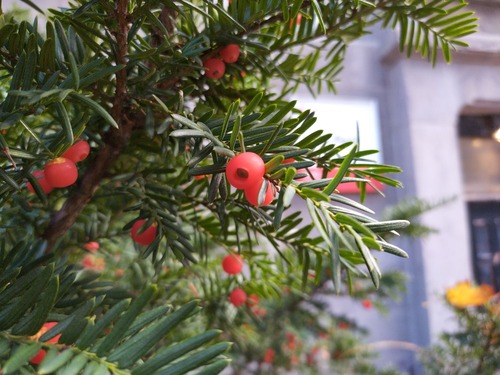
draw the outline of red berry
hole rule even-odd
[[[84,246],[85,249],[91,252],[96,252],[99,248],[100,247],[99,243],[95,241],[93,241],[86,243]]]
[[[78,172],[76,166],[74,162],[68,159],[61,157],[59,157],[48,162],[45,166],[44,171],[45,177],[47,181],[51,186],[60,188],[69,186],[73,184],[77,180],[78,176]]]
[[[222,49],[221,49],[219,53],[225,63],[233,63],[237,61],[239,57],[240,53],[240,47],[236,44],[229,44]]]
[[[233,275],[240,273],[242,271],[244,262],[242,258],[237,254],[230,254],[226,256],[225,256],[222,261],[222,267],[224,271],[228,274]]]
[[[75,163],[76,163],[85,159],[89,155],[90,151],[90,146],[87,141],[82,140],[80,140],[75,143],[62,154],[62,157],[69,159]]]
[[[47,181],[44,174],[43,170],[37,170],[32,173],[32,175],[36,178],[37,178],[39,184],[45,194],[49,194],[53,189],[53,188]],[[35,192],[34,188],[31,183],[27,182],[27,188],[30,192],[34,193]]]
[[[239,307],[243,305],[246,301],[247,299],[247,295],[245,291],[243,289],[239,288],[235,288],[231,293],[229,296],[229,300],[235,307]]]
[[[274,349],[270,348],[267,348],[264,354],[263,361],[264,363],[268,364],[272,364],[274,360],[275,356],[276,353],[275,353]]]
[[[157,225],[158,224],[154,223],[142,232],[138,234],[137,233],[146,222],[145,218],[136,221],[133,225],[131,229],[131,236],[133,241],[141,245],[147,245],[151,244],[154,240],[157,234]]]
[[[40,337],[56,325],[59,323],[55,322],[46,322],[42,327],[35,336],[32,337],[32,339],[38,341]],[[30,359],[31,364],[39,365],[42,361],[46,355],[46,351],[42,349],[37,353],[37,354]],[[61,335],[62,334],[59,334],[54,337],[46,341],[48,343],[57,343]]]
[[[208,78],[215,79],[219,79],[224,75],[225,71],[225,65],[223,61],[217,58],[208,58],[204,63],[204,67],[206,68],[205,73]]]
[[[231,185],[237,189],[243,189],[259,183],[262,179],[265,173],[265,166],[264,162],[260,156],[252,152],[243,152],[231,159],[226,166],[226,178]]]
[[[252,294],[248,296],[247,305],[249,308],[253,308],[254,307],[258,304],[260,300],[258,296],[256,294]]]
[[[362,306],[366,309],[371,309],[373,306],[373,302],[367,299],[363,299],[362,302]]]
[[[273,201],[274,197],[274,193],[272,185],[269,181],[263,179],[262,183],[255,184],[251,185],[245,189],[245,196],[248,202],[254,206],[265,206],[269,204]],[[264,200],[261,205],[258,204],[258,198],[259,192],[262,184],[263,183],[267,183],[267,189],[266,194]]]

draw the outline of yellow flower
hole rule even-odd
[[[446,297],[449,303],[459,308],[465,308],[471,306],[478,306],[483,305],[495,294],[494,290],[491,286],[484,284],[477,286],[471,285],[470,281],[464,281],[460,282],[453,287],[447,289],[446,293]]]

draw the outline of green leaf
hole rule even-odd
[[[19,296],[17,301],[10,301],[10,305],[0,312],[0,330],[4,330],[10,328],[13,324],[17,323],[30,307],[34,305],[52,276],[54,269],[54,265],[52,264],[43,268],[32,284],[27,290],[25,289]]]
[[[36,334],[38,331],[47,320],[49,313],[56,302],[56,298],[59,290],[59,286],[58,277],[55,277],[50,280],[49,284],[42,293],[37,304],[30,313],[23,317],[12,329],[12,334],[17,335],[23,335],[27,336]]]
[[[77,93],[70,93],[70,97],[83,104],[91,108],[95,112],[103,118],[107,123],[116,128],[118,128],[118,125],[111,115],[99,104],[93,100],[82,95]]]
[[[54,350],[55,354],[55,358],[48,362],[48,353],[41,363],[38,369],[38,374],[51,374],[65,365],[72,359],[75,353],[71,350],[65,350],[61,352]]]
[[[323,193],[327,195],[332,194],[342,180],[346,173],[354,158],[357,151],[357,146],[355,145],[344,159],[339,168],[337,173],[330,183],[324,188]]]
[[[72,52],[69,52],[69,58],[71,74],[72,74],[74,83],[76,89],[79,89],[80,87],[80,77],[76,61],[74,56]]]
[[[28,362],[28,360],[37,354],[41,348],[41,343],[32,343],[30,344],[21,344],[18,348],[3,365],[2,372],[6,375],[10,374],[15,373],[24,365]]]
[[[306,187],[302,187],[299,192],[300,195],[314,200],[315,201],[324,201],[328,202],[329,201],[329,197],[322,192],[321,192],[317,190]]]
[[[132,370],[132,375],[148,375],[153,373],[160,368],[168,364],[172,361],[181,357],[191,351],[203,345],[218,336],[222,332],[217,330],[210,330],[201,334],[174,344],[153,356],[145,363],[137,367]]]
[[[170,375],[183,374],[187,372],[197,368],[206,363],[212,359],[225,352],[231,347],[231,343],[221,342],[199,352],[192,354],[188,357],[177,362],[163,369],[158,371],[156,375]]]
[[[72,144],[74,140],[74,138],[72,126],[69,117],[68,113],[65,107],[61,102],[57,102],[56,104],[55,102],[56,109],[60,119],[62,120],[62,125],[65,132],[66,140],[66,142]]]
[[[381,246],[382,250],[386,252],[400,257],[407,258],[409,257],[407,253],[405,251],[398,247],[394,245],[384,241],[377,241],[377,243]]]
[[[130,303],[129,298],[124,300],[120,301],[116,304],[99,319],[95,325],[88,325],[81,335],[74,344],[81,349],[85,349],[92,345],[96,340],[115,319],[121,314],[129,307]]]
[[[127,368],[134,364],[138,359],[144,355],[164,337],[169,331],[183,320],[190,316],[199,303],[196,301],[191,301],[173,313],[128,339],[127,341],[112,352],[108,357],[109,360],[113,362],[117,362],[121,368]]]
[[[154,285],[149,285],[141,294],[138,298],[133,301],[127,312],[123,315],[115,325],[112,330],[98,346],[97,348],[93,348],[98,356],[101,357],[108,353],[124,336],[127,330],[132,324],[142,310],[157,291],[157,287]]]
[[[265,164],[265,169],[266,173],[273,173],[273,171],[281,165],[284,159],[284,156],[282,155],[276,155],[270,160],[266,163]]]
[[[354,238],[356,244],[358,248],[362,255],[368,270],[374,285],[377,289],[379,286],[379,280],[381,276],[380,270],[373,256],[369,250],[364,243],[361,236],[351,227],[348,226],[346,229]]]

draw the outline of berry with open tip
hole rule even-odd
[[[46,179],[49,184],[54,187],[61,188],[69,186],[76,182],[78,175],[78,171],[75,164],[72,160],[63,157],[59,157],[52,160],[47,163],[44,168],[44,174]]]
[[[225,63],[221,60],[217,58],[210,58],[206,60],[205,59],[204,66],[206,68],[205,73],[208,78],[213,79],[219,79],[224,75],[225,71]]]
[[[37,180],[42,190],[45,194],[49,194],[53,189],[53,186],[50,185],[45,177],[43,170],[37,170],[32,173],[32,174]],[[35,192],[34,188],[30,182],[27,183],[27,188],[30,192],[35,193]]]
[[[226,166],[226,178],[231,185],[237,189],[244,189],[253,185],[260,183],[265,173],[265,164],[261,157],[257,154],[252,152],[243,152],[231,159]]]
[[[246,303],[247,298],[247,294],[243,289],[239,288],[235,288],[231,293],[229,296],[229,300],[235,307],[239,307]]]
[[[72,160],[75,163],[79,162],[85,159],[86,159],[90,152],[90,147],[89,143],[84,140],[79,140],[75,143],[65,151],[62,155],[62,157]]]
[[[245,189],[245,197],[249,203],[255,206],[265,206],[269,204],[273,201],[274,197],[274,191],[271,182],[267,181],[268,180],[264,180],[260,183],[251,185]],[[261,205],[258,204],[258,198],[262,183],[267,183],[267,188],[265,196],[263,201]]]
[[[229,254],[223,258],[222,263],[222,267],[225,272],[230,275],[233,275],[238,274],[242,272],[243,266],[244,263],[242,257],[237,254]]]
[[[48,322],[44,324],[43,325],[39,331],[32,337],[30,337],[34,340],[38,341],[41,336],[58,324],[57,322]],[[29,360],[32,364],[38,365],[42,362],[46,355],[46,351],[44,349],[40,349],[38,353]],[[61,335],[62,334],[59,334],[54,337],[46,341],[48,343],[57,343]]]
[[[155,223],[151,224],[150,226],[140,233],[138,233],[145,223],[146,223],[146,219],[141,219],[136,221],[133,225],[131,229],[131,236],[133,241],[141,245],[148,245],[152,243],[156,237],[157,233],[157,224]]]
[[[225,63],[233,63],[237,61],[239,57],[240,53],[240,49],[239,45],[235,44],[229,44],[225,46],[225,47],[221,49],[219,53],[221,57]]]

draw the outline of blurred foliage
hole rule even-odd
[[[486,285],[474,286],[467,282],[461,282],[447,291],[446,300],[458,323],[458,328],[453,332],[446,332],[441,334],[438,341],[429,348],[423,351],[420,356],[428,374],[496,374],[500,366],[500,295],[495,295],[492,287]]]

